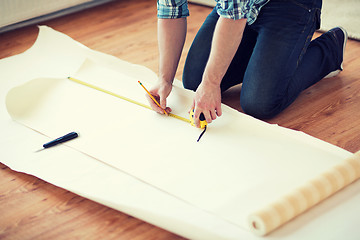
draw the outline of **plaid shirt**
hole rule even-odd
[[[222,17],[236,20],[239,19],[246,18],[249,25],[250,24],[254,23],[258,15],[260,10],[269,0],[214,0],[217,2],[216,7],[217,13]],[[187,0],[157,0],[157,14],[158,18],[180,18],[189,16],[189,12],[188,7]]]

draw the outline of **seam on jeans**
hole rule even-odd
[[[298,2],[294,0],[288,0],[293,3],[294,3],[294,4],[299,6],[303,8],[308,11],[312,9],[310,8],[305,5]]]
[[[311,30],[313,27],[315,19],[314,11],[310,12],[311,16],[309,16],[308,22],[305,24],[303,29],[302,32],[303,33],[305,32],[306,28],[309,24],[312,24],[312,27],[311,27],[306,39],[305,43],[297,60],[296,69],[299,66],[300,62],[302,59],[306,51],[308,46],[309,46],[309,42],[310,42],[312,37],[311,32],[312,32]]]

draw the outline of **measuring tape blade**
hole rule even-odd
[[[88,87],[105,93],[121,99],[129,102],[140,106],[151,110],[153,109],[151,107],[147,105],[131,99],[120,95],[115,93],[99,87],[83,81],[76,79],[72,77],[68,77],[68,79],[79,84],[83,85]],[[169,116],[181,120],[185,122],[190,123],[190,120],[180,116],[170,113],[169,112]]]

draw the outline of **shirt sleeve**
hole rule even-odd
[[[217,0],[216,9],[218,14],[222,17],[236,20],[246,18],[249,25],[253,23],[256,19],[260,11],[261,7],[265,5],[269,0]]]
[[[187,0],[157,0],[157,17],[160,18],[165,18],[169,19],[180,18],[189,16],[189,13]]]

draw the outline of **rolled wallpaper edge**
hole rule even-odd
[[[283,225],[308,210],[314,206],[360,178],[360,151],[329,169],[318,176],[310,180],[303,185],[297,188],[280,198],[276,201],[249,215],[248,220],[247,219],[250,231],[259,236],[264,236]]]

